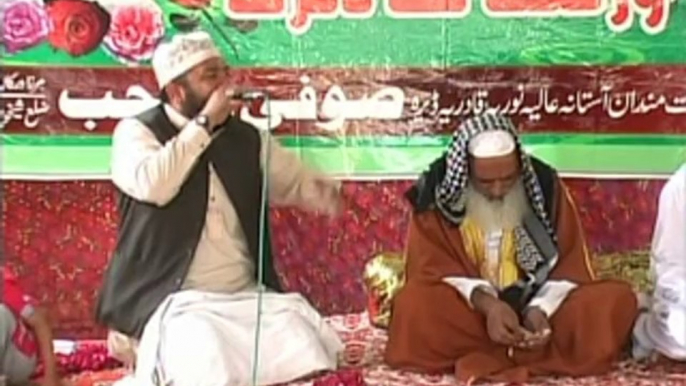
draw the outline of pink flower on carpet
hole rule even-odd
[[[46,11],[43,6],[42,2],[38,0],[4,0],[0,6],[0,42],[5,46],[8,53],[15,53],[37,45],[47,37],[50,30],[50,22]]]
[[[346,346],[343,355],[343,360],[346,365],[351,366],[357,366],[361,364],[364,358],[367,349],[366,345],[362,342],[349,342]]]
[[[109,31],[104,40],[105,46],[117,59],[125,63],[134,64],[151,59],[155,48],[163,38],[165,31],[162,11],[155,2],[126,2],[125,4],[115,5],[111,10],[112,19]]]
[[[361,369],[344,369],[330,373],[318,378],[313,381],[313,386],[365,386],[366,384]]]

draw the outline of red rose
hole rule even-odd
[[[212,2],[212,0],[172,0],[172,2],[176,3],[181,6],[186,8],[193,9],[199,9],[206,8],[210,6]]]
[[[137,4],[128,4],[114,7],[111,11],[111,24],[110,29],[104,39],[105,46],[118,59],[125,62],[139,62],[151,59],[155,48],[163,37],[165,31],[162,11],[156,3],[146,5],[141,2]]]
[[[101,42],[109,28],[110,20],[109,14],[101,7],[97,3],[83,0],[55,0],[48,5],[47,11],[54,27],[47,38],[53,47],[63,50],[73,56],[81,56],[94,50]]]

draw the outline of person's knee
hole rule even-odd
[[[208,385],[229,384],[232,363],[226,361],[226,355],[235,349],[228,346],[222,335],[212,321],[204,317],[196,315],[182,315],[169,320],[164,328],[164,355],[166,367],[175,384],[197,384]],[[197,382],[202,379],[202,383]]]
[[[442,370],[453,365],[455,360],[469,350],[482,348],[491,344],[486,332],[483,318],[469,306],[465,299],[453,288],[446,284],[440,283],[427,284],[423,283],[413,283],[403,288],[394,301],[388,340],[385,353],[385,362],[393,368],[421,369],[431,371]]]
[[[427,305],[422,302],[417,302],[416,299],[422,297],[422,288],[418,286],[411,285],[407,285],[399,291],[396,295],[392,302],[392,307],[393,313],[405,312],[407,310],[411,309],[415,309],[415,312],[421,313],[423,311],[416,308],[419,307],[423,307]]]
[[[217,355],[214,351],[217,351],[222,335],[215,325],[210,321],[203,317],[195,315],[182,315],[170,319],[164,327],[164,331],[162,335],[165,342],[166,350],[170,356],[179,355],[182,357],[188,356],[198,358]]]
[[[196,336],[200,338],[208,338],[216,335],[216,330],[212,322],[205,317],[193,314],[188,314],[186,315],[180,315],[168,319],[163,327],[166,336]]]
[[[659,329],[667,338],[675,349],[675,351],[679,351],[686,352],[686,310],[682,307],[670,307],[661,312],[662,315],[656,315],[656,317],[662,319],[659,324]]]
[[[410,315],[416,315],[418,316],[442,313],[444,304],[437,303],[437,300],[454,300],[453,306],[467,305],[455,289],[444,283],[428,284],[409,282],[396,296],[393,302],[393,313],[400,312]]]
[[[682,361],[686,359],[686,332],[683,326],[686,325],[686,309],[679,307],[671,307],[657,301],[650,310],[642,313],[638,318],[633,329],[633,338],[636,344],[634,348],[634,356],[638,358],[648,357],[653,349],[663,355],[674,360]]]
[[[596,293],[600,296],[594,296],[594,302],[604,303],[606,306],[615,307],[624,311],[633,310],[638,310],[638,299],[630,284],[626,282],[617,280],[608,280],[597,284],[598,288],[594,288],[594,293]]]

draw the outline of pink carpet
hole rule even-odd
[[[371,327],[365,314],[352,314],[344,316],[334,316],[327,319],[340,334],[346,345],[345,350],[341,358],[342,367],[341,371],[314,379],[293,383],[289,386],[360,386],[364,384],[369,386],[453,386],[457,384],[453,376],[431,376],[391,370],[382,363],[382,355],[386,340],[385,332]],[[686,385],[686,364],[666,363],[643,364],[628,361],[618,364],[615,370],[603,376],[580,378],[545,378],[535,380],[528,385],[589,385],[642,386],[646,385],[663,386]],[[124,375],[123,369],[84,373],[70,377],[73,386],[107,386]]]

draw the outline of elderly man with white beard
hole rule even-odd
[[[636,299],[628,283],[595,280],[576,208],[566,188],[554,169],[523,151],[513,122],[502,116],[489,113],[466,120],[454,135],[447,153],[434,162],[407,194],[413,210],[406,250],[406,283],[393,300],[386,360],[391,367],[428,372],[454,372],[460,381],[481,379],[523,383],[530,375],[561,375],[584,376],[608,371],[627,343],[637,311]]]

